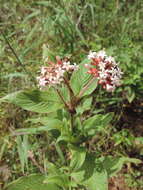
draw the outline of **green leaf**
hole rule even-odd
[[[62,142],[60,141],[64,141],[70,143],[75,143],[76,139],[69,134],[70,135],[66,134],[61,134],[63,135],[59,136],[56,142],[57,143]]]
[[[102,121],[102,125],[106,125],[105,126],[109,124],[112,120],[113,116],[113,112],[109,112],[111,113],[108,113],[104,115],[103,115],[102,119],[101,123]]]
[[[58,154],[63,164],[64,162],[65,164],[65,160],[64,155],[61,149],[59,144],[57,143],[55,143],[55,147]]]
[[[60,190],[57,185],[51,183],[49,184],[44,184],[43,182],[46,178],[46,176],[38,174],[34,174],[24,177],[22,177],[17,180],[16,180],[9,184],[6,188],[6,190]]]
[[[87,72],[87,67],[86,69],[84,65],[86,65],[84,64],[91,62],[87,59],[86,59],[79,65],[79,69],[72,74],[70,82],[72,88],[76,96],[77,95],[80,93],[80,92],[88,83],[92,78],[91,75],[90,76]],[[97,85],[97,81],[95,80],[87,89],[82,96],[88,95],[92,93],[96,88]]]
[[[24,135],[23,138],[19,136],[16,138],[18,153],[21,165],[22,172],[24,173],[25,165],[28,170],[28,152],[29,148],[28,137],[27,135]]]
[[[82,132],[83,132],[82,128],[83,128],[82,124],[81,119],[80,117],[76,117],[75,120],[75,122],[74,122],[77,129],[78,129]]]
[[[82,103],[81,101],[81,104],[76,108],[77,114],[81,114],[85,111],[91,109],[92,99],[92,97],[88,97],[90,98],[86,98],[85,101],[84,99]]]
[[[19,135],[24,134],[22,135],[29,134],[35,134],[40,133],[46,131],[44,132],[49,131],[56,129],[56,130],[60,130],[60,128],[55,126],[56,127],[50,126],[40,126],[42,127],[32,128],[26,128],[15,130],[13,134],[16,135],[17,135],[21,134]]]
[[[22,108],[26,110],[27,110],[40,113],[47,113],[54,112],[59,109],[63,107],[63,105],[58,98],[57,94],[52,90],[50,88],[49,91],[41,91],[37,90],[27,91],[21,91],[15,92],[4,97],[0,99],[1,102],[9,102],[21,107]]]
[[[128,101],[130,104],[135,98],[135,93],[133,89],[129,86],[128,85],[125,89],[126,93],[125,94]]]
[[[107,174],[106,170],[96,171],[95,169],[93,176],[91,178],[84,182],[85,186],[90,190],[108,190],[108,181]]]
[[[107,172],[109,177],[111,177],[115,175],[121,170],[124,164],[129,162],[130,164],[130,162],[136,164],[142,163],[141,162],[141,161],[137,159],[125,157],[121,157],[115,158],[111,156],[107,156],[109,157],[105,157],[103,161],[103,165]]]
[[[112,114],[110,113],[103,115],[102,114],[98,114],[94,116],[89,118],[83,122],[83,126],[85,131],[89,132],[90,129],[95,129],[96,131],[100,131],[108,125],[112,119]]]
[[[35,134],[40,133],[46,131],[56,130],[61,131],[63,125],[62,121],[58,120],[59,119],[45,117],[42,117],[38,118],[32,118],[27,120],[27,121],[31,121],[33,123],[41,123],[45,125],[45,126],[36,127],[28,128],[24,128],[18,129],[13,132],[13,135],[31,134]]]
[[[50,184],[54,184],[60,187],[64,188],[64,190],[68,189],[69,181],[68,176],[67,176],[64,174],[61,174],[57,175],[50,175],[47,177],[46,178],[44,181],[44,183]]]
[[[90,95],[96,88],[98,84],[98,80],[95,78],[91,78],[87,84],[88,87],[87,87],[85,91],[81,97],[88,95]]]
[[[59,142],[63,141],[73,143],[77,140],[76,139],[72,134],[70,128],[70,120],[65,118],[63,118],[63,127],[61,129],[61,135],[58,137],[56,142],[58,143]]]
[[[57,166],[51,162],[48,162],[47,165],[47,170],[49,174],[58,175],[62,174],[61,173],[61,172]]]
[[[68,101],[66,102],[70,101],[70,94],[67,88],[68,87],[62,86],[60,89],[60,91],[65,101]]]
[[[88,155],[84,163],[80,169],[76,172],[73,172],[71,175],[74,180],[80,185],[84,185],[87,189],[92,190],[108,190],[108,184],[107,173],[105,169],[103,168],[102,164],[103,163],[96,160],[93,155]]]
[[[79,169],[83,164],[85,160],[86,154],[86,150],[84,148],[72,147],[72,158],[70,163],[70,167],[72,171],[73,169],[75,171]]]
[[[59,120],[61,122],[60,120],[54,119],[57,117],[57,113],[49,113],[49,115],[48,113],[46,117],[41,116],[43,117],[40,116],[36,118],[30,118],[26,120],[26,122],[30,122],[36,124],[34,123],[39,123],[45,125],[51,125],[53,123],[54,124],[55,122],[56,125],[59,124]]]

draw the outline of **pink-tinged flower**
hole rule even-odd
[[[119,67],[117,61],[116,63],[114,57],[110,56],[107,56],[106,52],[102,50],[98,52],[94,52],[90,51],[88,57],[89,61],[90,60],[92,61],[88,64],[85,64],[85,66],[88,70],[87,74],[88,73],[92,75],[98,79],[99,81],[98,83],[102,85],[102,87],[108,91],[109,92],[113,92],[117,86],[118,86],[122,83],[121,82],[122,73]]]
[[[56,59],[56,63],[52,62],[47,62],[48,66],[42,66],[41,68],[41,72],[39,77],[37,77],[37,79],[39,83],[40,88],[42,89],[43,87],[50,86],[54,86],[59,84],[63,81],[64,73],[67,72],[72,72],[78,69],[78,66],[74,63],[75,64],[71,64],[69,61],[65,60],[61,60],[57,55]]]

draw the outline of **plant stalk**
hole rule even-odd
[[[69,109],[69,107],[67,103],[65,101],[60,91],[58,91],[60,90],[56,88],[56,90],[60,98],[64,104],[67,109]]]
[[[60,89],[56,89],[57,92],[60,98],[69,112],[70,113],[75,113],[75,111],[74,107],[70,104],[67,103],[64,99],[60,91],[58,90]]]
[[[74,93],[70,85],[68,79],[67,81],[66,77],[63,77],[64,81],[67,86],[68,89],[70,93],[71,98],[72,97],[74,97]]]

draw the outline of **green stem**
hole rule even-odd
[[[71,123],[71,131],[73,131],[74,123],[73,113],[70,114],[71,119],[70,117]]]
[[[75,113],[75,111],[72,105],[67,103],[64,99],[62,95],[59,90],[60,89],[56,89],[57,92],[60,98],[64,104],[67,109],[69,113]]]
[[[56,89],[57,92],[60,98],[64,104],[67,109],[69,109],[69,107],[67,103],[65,101],[62,95],[61,96],[61,91],[60,93],[59,89]]]
[[[55,143],[55,147],[58,154],[61,159],[62,163],[64,164],[66,162],[62,151],[58,143]]]

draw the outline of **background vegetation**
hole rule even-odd
[[[98,151],[104,154],[117,155],[123,154],[143,160],[143,119],[142,115],[143,111],[143,56],[142,52],[143,46],[143,4],[142,0],[67,0],[49,0],[45,1],[31,0],[8,0],[10,1],[0,0],[0,29],[1,33],[0,38],[0,83],[0,97],[20,89],[34,88],[36,85],[36,79],[39,69],[42,64],[43,44],[49,48],[49,55],[71,56],[71,60],[79,63],[91,49],[96,51],[104,48],[111,55],[116,56],[116,59],[121,63],[121,67],[124,74],[122,85],[112,96],[98,88],[95,97],[95,103],[93,106],[95,113],[105,113],[109,111],[115,112],[114,120],[112,122],[112,126],[107,130],[107,134],[102,135],[97,145]],[[0,185],[2,187],[9,182],[21,176],[36,172],[45,172],[46,163],[49,159],[54,162],[54,158],[57,153],[53,145],[49,134],[42,133],[35,135],[30,135],[22,136],[14,134],[14,130],[20,128],[37,126],[37,121],[28,118],[40,118],[40,115],[29,112],[7,103],[3,103],[0,109],[0,135]],[[129,165],[128,167],[123,169],[122,174],[126,183],[134,189],[143,189],[143,170],[142,166]],[[32,155],[28,156],[28,150],[32,151]],[[115,179],[111,182],[114,184],[117,179]],[[17,57],[14,55],[14,51]]]

